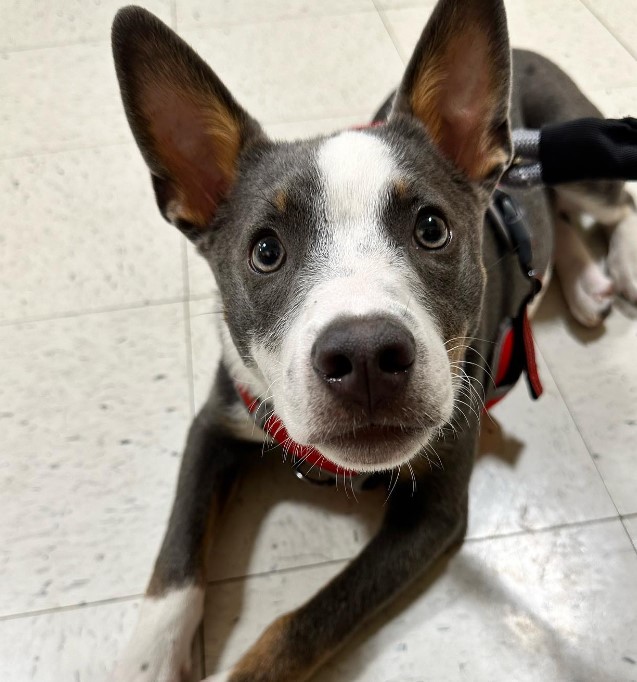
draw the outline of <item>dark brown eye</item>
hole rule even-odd
[[[421,208],[418,212],[414,229],[414,236],[418,245],[429,250],[437,250],[442,248],[447,245],[451,237],[451,233],[443,218],[434,211],[427,208]]]
[[[274,235],[265,235],[257,239],[252,248],[250,259],[250,263],[254,270],[263,273],[270,273],[279,269],[285,260],[286,254],[285,250],[280,240]]]

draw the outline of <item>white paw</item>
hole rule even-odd
[[[631,213],[616,226],[611,236],[607,263],[609,272],[615,286],[616,292],[631,302],[637,304],[637,214]]]
[[[203,611],[203,589],[196,587],[186,587],[156,598],[145,598],[142,604],[138,623],[132,638],[121,657],[110,682],[188,682],[190,678],[192,641]]]
[[[184,658],[161,654],[157,651],[147,651],[149,655],[134,659],[126,658],[120,661],[111,678],[111,682],[189,682],[191,670],[190,656]],[[162,656],[161,660],[158,656]]]
[[[202,682],[227,682],[229,679],[230,671],[225,671],[223,672],[217,673],[204,679]]]
[[[566,281],[562,280],[564,294],[572,314],[583,326],[594,327],[602,323],[605,318],[611,311],[614,294],[613,282],[600,271],[596,264],[592,263],[575,277]]]

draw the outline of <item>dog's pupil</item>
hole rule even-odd
[[[281,254],[281,246],[278,240],[274,237],[267,237],[259,242],[257,249],[258,258],[261,263],[266,266],[272,266],[277,262]]]
[[[441,220],[435,215],[428,214],[419,217],[417,228],[419,235],[421,241],[427,244],[437,244],[444,236],[444,226]]]

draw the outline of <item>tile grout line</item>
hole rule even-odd
[[[30,611],[0,615],[0,623],[13,620],[25,618],[42,616],[94,607],[104,606],[115,603],[122,603],[144,598],[144,594],[140,593],[116,597],[110,597],[93,601],[86,601],[74,604],[58,606]]]
[[[582,527],[588,527],[608,524],[626,519],[637,518],[637,513],[632,513],[617,517],[612,516],[573,522],[568,522],[536,529],[525,529],[508,532],[496,535],[490,535],[464,539],[463,544],[477,544],[485,542],[502,540],[529,535],[541,535],[562,530],[572,530]],[[144,593],[134,593],[127,595],[107,598],[29,611],[0,615],[0,622],[44,615],[88,608],[143,599]],[[322,567],[351,561],[354,556],[347,556],[313,563],[287,567],[279,569],[269,570],[217,579],[209,580],[205,583],[207,588],[263,577],[299,572],[314,568]]]
[[[617,35],[601,16],[597,14],[593,8],[589,5],[588,0],[580,0],[580,3],[619,44],[637,61],[637,55],[628,44],[626,44],[622,38]]]
[[[171,26],[176,32],[178,27],[177,20],[177,11],[176,0],[171,0],[170,4]]]
[[[263,24],[309,20],[323,18],[370,14],[375,11],[375,6],[365,9],[347,9],[315,14],[286,14],[278,16],[269,16],[259,19],[254,19],[247,22],[241,19],[226,21],[205,21],[201,23],[189,24],[179,26],[180,31],[188,31],[239,28],[250,26],[259,26]],[[0,45],[0,55],[7,55],[32,51],[71,47],[110,45],[110,37],[108,38],[91,38],[83,40],[63,40],[59,42],[42,43],[20,46]],[[176,0],[171,0],[170,19],[163,22],[169,24],[175,31],[178,24],[176,13]],[[175,5],[175,15],[171,8]],[[127,3],[121,2],[122,7]]]
[[[593,449],[582,431],[578,422],[564,393],[556,376],[555,376],[540,347],[536,343],[536,350],[540,353],[545,364],[550,373],[558,392],[585,447],[589,454],[590,459],[594,466],[611,502],[617,513],[617,516],[621,522],[623,528],[634,550],[637,552],[637,549],[634,544],[623,521],[623,516],[620,512],[614,499],[609,490],[606,482],[593,455]]]
[[[398,44],[398,42],[391,27],[388,23],[385,13],[384,9],[379,8],[377,4],[377,0],[372,0],[373,4],[387,34],[390,39],[399,58],[404,67],[406,63],[401,54]]]
[[[182,276],[184,300],[182,304],[182,308],[185,337],[186,364],[191,420],[194,419],[195,413],[194,382],[192,338],[192,332],[190,320],[190,293],[189,270],[188,247],[186,238],[182,237],[181,242]],[[205,678],[206,674],[205,647],[205,620],[203,617],[195,633],[200,646],[199,657],[199,661],[201,668],[201,673]]]
[[[627,536],[634,549],[636,554],[637,554],[637,542],[633,540],[632,536],[631,536],[625,523],[625,519],[623,517],[621,520],[622,525]]]
[[[182,309],[184,326],[186,353],[186,368],[189,394],[190,412],[191,420],[194,419],[195,413],[194,384],[193,359],[192,350],[192,337],[190,319],[190,301],[189,270],[186,237],[181,237],[181,252],[183,288],[183,294]]]
[[[6,320],[0,320],[0,328],[31,324],[36,324],[53,321],[92,315],[99,315],[112,313],[147,309],[181,303],[185,300],[183,296],[177,296],[164,299],[159,299],[147,301],[137,301],[126,304],[74,311],[66,311],[49,315],[20,318],[13,318]]]
[[[75,145],[71,144],[67,146],[34,152],[29,151],[4,154],[0,153],[0,162],[31,158],[47,158],[57,154],[69,153],[79,151],[85,151],[97,149],[107,149],[112,147],[123,146],[131,144],[132,138],[125,140],[123,135],[122,138],[109,142],[101,142],[93,144],[83,144]]]

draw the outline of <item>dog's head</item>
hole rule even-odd
[[[237,103],[209,67],[165,25],[144,10],[130,7],[119,12],[112,30],[115,60],[128,120],[150,171],[161,213],[196,243],[215,274],[224,308],[224,356],[232,374],[258,394],[267,394],[294,441],[314,446],[337,465],[358,470],[380,470],[402,464],[423,448],[452,417],[465,341],[478,324],[485,282],[481,245],[483,218],[488,199],[511,154],[508,119],[510,59],[504,11],[501,0],[441,0],[419,41],[384,125],[296,143],[273,142]]]

